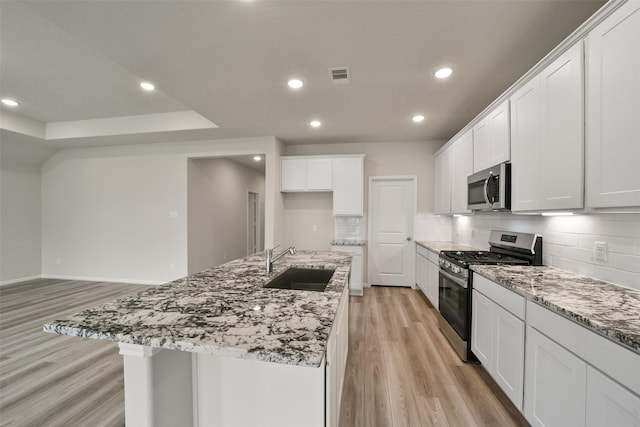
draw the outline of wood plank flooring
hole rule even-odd
[[[402,288],[374,288],[366,288],[363,297],[350,299],[350,344],[340,422],[340,427],[401,426],[524,426],[528,425],[479,365],[462,364],[437,328],[436,313],[419,291]],[[124,426],[123,368],[116,343],[53,335],[42,332],[42,323],[79,311],[84,308],[144,289],[144,285],[52,280],[38,280],[26,283],[0,287],[0,426]]]
[[[69,315],[91,306],[144,289],[145,285],[53,280],[42,279],[24,283],[0,287],[0,426],[124,426],[123,364],[118,352],[117,344],[105,341],[76,338],[44,333],[41,328],[45,322]]]
[[[526,421],[479,365],[462,363],[437,328],[437,312],[418,290],[404,288],[366,287],[363,298],[354,297],[350,299],[349,351],[340,420],[341,427],[460,426],[529,426]]]

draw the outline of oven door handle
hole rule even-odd
[[[467,281],[463,279],[457,278],[459,277],[454,276],[447,272],[441,269],[440,268],[439,273],[450,280],[453,281],[461,287],[466,289],[468,286]]]

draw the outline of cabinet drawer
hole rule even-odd
[[[640,395],[640,355],[566,318],[559,315],[544,307],[532,302],[527,301],[527,323],[606,374],[635,393]]]
[[[416,248],[417,254],[418,254],[426,258],[429,258],[429,255],[430,251],[423,247],[417,244],[416,243]]]
[[[437,265],[439,265],[438,258],[439,260],[439,254],[438,252],[428,251],[428,257],[429,261]]]
[[[473,275],[473,288],[486,296],[520,319],[525,319],[525,298],[475,273]]]

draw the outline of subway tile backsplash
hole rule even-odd
[[[363,216],[336,216],[334,222],[334,236],[336,240],[367,240],[367,227],[366,218]]]
[[[550,217],[517,215],[506,213],[484,213],[480,212],[473,215],[451,218],[451,240],[488,250],[488,237],[491,230],[517,231],[542,234],[543,238],[543,262],[547,265],[574,272],[640,290],[640,214],[596,214]],[[607,253],[606,260],[602,261],[595,258],[594,247],[596,241],[606,243]]]

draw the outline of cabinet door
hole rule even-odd
[[[587,369],[587,405],[586,423],[587,427],[616,426],[640,427],[640,397],[628,391],[610,378],[589,366]]]
[[[281,159],[281,191],[306,191],[306,186],[307,163],[306,159]]]
[[[489,159],[490,163],[487,167],[491,167],[500,163],[505,162],[510,160],[510,128],[509,105],[509,101],[507,100],[494,109],[488,116],[490,157]]]
[[[350,293],[356,295],[363,295],[363,256],[360,254],[354,254],[352,264],[350,279]]]
[[[452,146],[452,177],[451,200],[451,210],[453,214],[469,213],[471,211],[467,209],[467,177],[473,173],[473,143],[472,132],[469,131],[462,135]]]
[[[441,152],[435,159],[435,191],[434,212],[437,214],[451,214],[451,148],[448,148]]]
[[[585,425],[586,364],[570,352],[529,326],[527,326],[526,336],[525,387],[525,397],[524,406],[526,419],[533,426],[547,427],[554,426],[568,427]]]
[[[542,185],[542,209],[583,209],[584,178],[583,97],[583,52],[582,43],[577,43],[541,72],[541,130],[542,138],[538,142],[541,146],[539,170],[541,180],[534,180],[538,185]]]
[[[416,283],[419,288],[428,298],[427,279],[427,271],[428,261],[425,257],[418,253],[416,255]]]
[[[427,284],[429,299],[431,303],[436,310],[439,310],[439,266],[430,261],[426,264],[428,265],[427,272]]]
[[[337,216],[342,215],[359,216],[363,216],[363,160],[360,156],[359,158],[339,158],[333,159],[333,213]]]
[[[329,338],[327,345],[326,357],[325,378],[326,383],[325,388],[326,398],[325,396],[326,426],[329,427],[337,427],[339,415],[338,410],[338,371],[337,348],[337,333],[332,333]]]
[[[307,159],[307,190],[312,191],[332,191],[332,159]]]
[[[596,208],[617,207],[640,207],[640,169],[637,164],[640,157],[640,144],[638,144],[638,113],[640,109],[640,57],[638,53],[640,36],[640,1],[632,0],[621,7],[589,33],[587,41],[588,50],[587,83],[587,132],[586,136],[587,182],[587,206]]]
[[[494,342],[493,354],[494,362],[493,378],[518,409],[522,412],[523,394],[524,362],[525,358],[525,325],[523,321],[496,304],[494,308],[493,322]]]
[[[472,332],[471,341],[472,351],[490,374],[493,372],[493,328],[493,315],[494,303],[476,290],[472,290]]]
[[[540,79],[536,76],[517,91],[511,98],[511,150],[512,172],[512,201],[511,205],[512,211],[523,211],[541,209],[541,188],[539,178],[541,174],[540,163],[541,120],[540,113]]]
[[[489,118],[485,118],[473,127],[473,168],[474,172],[477,172],[492,166],[490,142]]]

